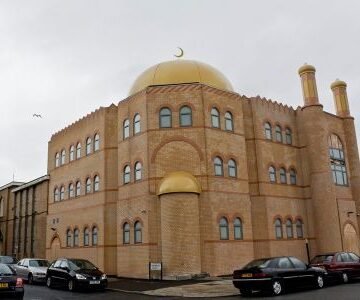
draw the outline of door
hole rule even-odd
[[[50,261],[56,260],[59,256],[60,252],[60,242],[59,238],[55,238],[52,242],[51,244]]]
[[[344,228],[344,251],[351,252],[353,252],[359,254],[359,250],[358,237],[355,229],[353,225],[349,224],[346,224]]]
[[[290,288],[290,289],[295,287],[298,285],[298,281],[299,279],[298,274],[294,266],[291,262],[288,257],[283,257],[278,259],[278,263],[277,267],[278,271],[278,276],[282,278],[284,282],[285,288]]]

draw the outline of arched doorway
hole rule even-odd
[[[358,237],[355,229],[353,225],[348,223],[347,223],[344,228],[344,251],[354,252],[355,253],[360,254],[359,252],[359,248]]]
[[[50,261],[54,260],[58,258],[60,253],[60,241],[58,237],[55,237],[52,241],[51,246],[50,257]]]

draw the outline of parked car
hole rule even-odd
[[[50,264],[47,260],[43,259],[29,258],[25,258],[21,260],[14,266],[17,275],[20,277],[24,280],[27,280],[29,284],[33,284],[35,282],[44,282],[45,284],[46,279],[46,275],[47,269],[50,265]]]
[[[359,256],[351,252],[334,252],[332,253],[328,253],[315,256],[311,261],[311,266],[319,267],[325,269],[328,273],[329,279],[339,280],[344,283],[346,283],[353,278],[360,277],[360,260]]]
[[[0,264],[0,299],[2,299],[10,297],[19,299],[23,299],[24,295],[24,291],[23,280],[17,276],[15,271],[9,266],[5,264],[1,263]]]
[[[310,267],[300,260],[294,257],[285,257],[276,257],[257,259],[252,261],[242,268],[233,272],[233,283],[236,288],[238,288],[243,296],[249,296],[255,291],[261,291],[270,292],[274,295],[278,295],[289,289],[304,287],[322,288],[324,285],[324,279],[326,271],[320,268]]]
[[[17,261],[14,257],[10,256],[0,256],[0,263],[6,264],[7,265],[12,266],[16,265]]]
[[[92,289],[92,288],[104,290],[107,285],[107,275],[100,271],[97,267],[87,260],[83,259],[76,259],[62,258],[58,259],[51,264],[47,271],[46,278],[46,285],[50,288],[54,286],[66,286],[69,291],[73,291],[76,289]]]

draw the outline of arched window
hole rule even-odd
[[[123,139],[125,139],[129,137],[130,133],[130,122],[127,118],[125,121],[124,119],[123,126]]]
[[[73,183],[70,183],[68,187],[68,190],[69,198],[73,198],[75,195],[74,191],[74,187]]]
[[[215,157],[214,160],[214,166],[215,176],[223,176],[223,162],[221,158],[219,157]]]
[[[266,139],[272,140],[272,128],[270,123],[266,122],[264,125],[264,134]]]
[[[64,200],[65,194],[65,187],[63,186],[61,186],[60,191],[60,200]]]
[[[54,201],[59,201],[59,190],[60,189],[56,188],[54,190]]]
[[[78,196],[82,195],[81,194],[81,183],[82,182],[78,181],[76,183],[76,191],[75,195]]]
[[[92,193],[91,192],[91,184],[92,186],[91,180],[92,179],[88,178],[86,180],[86,191],[85,189],[86,194]]]
[[[280,168],[280,181],[282,184],[286,184],[287,182],[286,172],[285,168]]]
[[[123,182],[124,184],[128,184],[130,181],[130,166],[126,165],[124,168],[123,175]]]
[[[141,180],[142,176],[142,166],[141,162],[136,162],[135,165],[135,181]]]
[[[269,176],[269,178],[270,182],[275,183],[276,181],[276,169],[272,166],[270,166],[268,170]]]
[[[73,241],[73,245],[74,247],[78,247],[79,245],[79,229],[76,228],[74,231]]]
[[[331,134],[328,139],[329,151],[331,166],[333,176],[333,180],[336,185],[347,186],[348,184],[347,174],[344,153],[343,146],[338,136],[334,134]]]
[[[183,106],[180,110],[180,126],[182,127],[191,126],[192,124],[192,112],[191,108],[187,106]]]
[[[72,233],[70,229],[69,228],[66,232],[66,245],[67,247],[71,247],[72,245]]]
[[[92,245],[95,246],[98,244],[98,231],[97,227],[93,227],[92,232]]]
[[[232,131],[233,131],[233,118],[231,113],[230,112],[226,112],[225,115],[225,130]]]
[[[168,108],[162,108],[160,111],[159,116],[159,120],[160,128],[171,128],[172,126],[172,113],[170,109]]]
[[[242,222],[240,218],[235,218],[234,222],[233,226],[234,224],[234,239],[237,240],[242,240],[243,238],[243,231]]]
[[[123,226],[123,244],[129,244],[130,242],[130,225],[127,223],[126,222]]]
[[[89,136],[86,140],[86,155],[87,155],[91,154],[92,150],[92,140]]]
[[[296,228],[297,238],[303,238],[303,224],[301,220],[297,220],[296,223]]]
[[[76,147],[76,157],[78,160],[81,156],[81,143],[79,142]]]
[[[100,187],[100,180],[98,175],[97,174],[94,178],[94,192],[95,192],[99,191]]]
[[[219,112],[216,108],[212,108],[211,113],[211,119],[212,127],[216,128],[220,128]]]
[[[286,224],[286,228],[287,238],[293,238],[293,230],[292,221],[289,219],[287,219]]]
[[[224,217],[222,217],[219,222],[220,240],[228,240],[229,238],[229,231],[228,222],[226,218]]]
[[[66,156],[66,152],[64,148],[61,152],[61,165],[64,165],[65,164]]]
[[[140,119],[140,115],[138,114],[137,113],[134,117],[134,134],[136,134],[140,133],[141,129]]]
[[[283,238],[282,223],[280,219],[279,218],[275,220],[275,235],[276,239],[281,239]]]
[[[98,151],[100,148],[100,137],[98,133],[96,135],[95,133],[94,140],[94,151]]]
[[[232,159],[231,158],[228,162],[228,173],[229,177],[237,177],[237,170],[236,161]]]
[[[57,152],[55,156],[55,167],[59,167],[60,165],[60,154]]]
[[[142,227],[140,222],[138,220],[136,223],[135,221],[134,228],[134,242],[137,243],[142,243]]]
[[[75,150],[74,145],[71,145],[69,155],[69,160],[72,161],[75,159]]]
[[[83,240],[84,246],[89,246],[90,240],[89,242],[90,238],[89,233],[89,229],[86,227],[84,230],[84,242]]]
[[[275,128],[275,138],[277,142],[282,142],[282,130],[280,126],[278,124]]]
[[[285,131],[286,144],[287,144],[291,145],[292,143],[292,132],[290,128],[286,128]]]
[[[290,172],[290,184],[295,185],[297,184],[297,175],[295,169],[290,169],[289,174]]]

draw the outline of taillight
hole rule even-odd
[[[22,278],[17,278],[16,283],[16,287],[23,287],[23,282]]]
[[[267,274],[265,273],[253,273],[253,277],[256,278],[262,278],[267,277]]]

